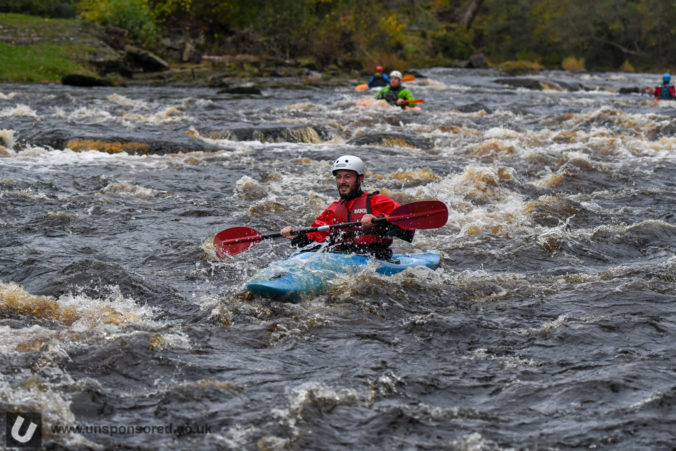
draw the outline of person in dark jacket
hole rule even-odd
[[[376,73],[369,79],[368,84],[368,88],[377,87],[382,87],[386,86],[390,83],[390,79],[387,74],[382,73],[384,70],[382,66],[376,66]]]

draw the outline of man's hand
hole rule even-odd
[[[376,217],[374,215],[370,214],[364,214],[366,215],[362,216],[361,221],[362,227],[369,228],[374,226],[373,221]]]
[[[280,230],[280,234],[288,239],[292,239],[296,236],[294,235],[292,235],[293,227],[291,226],[287,226]]]

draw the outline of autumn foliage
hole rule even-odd
[[[495,67],[507,62],[534,67],[561,68],[565,65],[580,70],[615,70],[623,68],[666,70],[676,67],[676,2],[661,0],[370,0],[228,0],[35,0],[29,1],[9,0],[2,9],[32,6],[36,11],[75,10],[85,19],[129,29],[131,37],[150,47],[166,35],[187,35],[199,41],[203,52],[214,54],[248,53],[285,58],[312,57],[320,67],[335,65],[342,68],[371,68],[376,63],[386,65],[441,65],[467,59],[475,53],[482,53]]]

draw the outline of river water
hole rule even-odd
[[[76,88],[57,85],[0,85],[0,403],[9,412],[42,414],[41,445],[52,448],[197,449],[673,449],[676,439],[676,104],[618,91],[623,86],[654,86],[658,75],[541,73],[528,79],[542,81],[543,90],[519,88],[496,82],[502,75],[492,70],[426,69],[407,87],[426,101],[421,111],[355,106],[370,95],[351,88],[364,80],[351,80],[341,87],[267,85],[259,95],[230,93],[208,88],[156,87]],[[395,252],[438,252],[443,258],[439,270],[413,269],[392,277],[381,276],[372,268],[339,279],[326,294],[287,304],[250,295],[243,284],[259,269],[292,253],[286,240],[268,240],[243,253],[219,261],[211,243],[215,233],[232,226],[250,226],[266,234],[287,225],[306,226],[337,196],[329,165],[340,154],[360,155],[367,163],[366,189],[384,192],[402,203],[437,198],[449,207],[449,221],[442,229],[418,231],[413,243],[395,242]]]

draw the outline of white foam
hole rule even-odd
[[[196,122],[195,118],[187,114],[178,107],[172,106],[168,106],[156,112],[147,114],[133,113],[125,113],[116,119],[124,125],[131,127],[134,127],[138,125],[163,125],[177,123],[186,124]]]
[[[21,104],[17,104],[14,108],[8,108],[0,109],[0,116],[5,118],[10,117],[23,116],[32,117],[38,119],[37,113],[30,107],[26,105]]]
[[[525,359],[518,356],[497,356],[490,352],[485,348],[481,348],[473,351],[473,358],[480,360],[484,360],[497,362],[506,368],[533,367],[541,366],[542,364],[532,359]]]
[[[38,347],[42,342],[46,342],[57,336],[57,332],[37,325],[32,326],[18,329],[7,326],[0,326],[0,352],[6,353],[15,352],[24,349],[29,349],[31,344]]]
[[[660,391],[655,391],[652,395],[645,399],[640,400],[636,402],[629,407],[632,409],[639,409],[643,407],[648,404],[653,403],[660,400],[664,398],[664,394]]]
[[[10,94],[5,94],[1,92],[0,93],[0,100],[12,100],[19,96],[19,94],[15,92],[11,92]]]
[[[40,200],[48,199],[47,195],[41,192],[34,192],[31,188],[27,188],[22,190],[16,190],[0,191],[0,199],[7,195],[20,197],[25,199]]]
[[[524,214],[525,201],[521,195],[506,188],[500,188],[500,177],[495,168],[470,166],[461,174],[450,174],[443,178],[429,184],[404,190],[416,199],[437,199],[449,205],[449,218],[446,227],[453,227],[459,229],[462,236],[478,230],[501,229],[511,226],[518,227],[527,218]],[[465,199],[484,199],[490,201],[479,206],[468,203]]]
[[[67,114],[67,120],[69,121],[79,123],[101,123],[114,120],[115,118],[112,114],[105,110],[100,108],[95,108],[81,107]]]
[[[345,405],[359,403],[360,398],[357,392],[352,389],[333,389],[323,383],[310,381],[292,389],[288,394],[289,398],[289,407],[286,409],[273,409],[271,413],[282,422],[287,424],[291,431],[293,437],[297,437],[299,433],[297,425],[302,419],[302,413],[305,405],[314,401],[324,399],[333,401],[338,404]]]
[[[517,334],[526,336],[539,335],[544,335],[548,336],[553,332],[557,330],[562,328],[570,319],[570,314],[565,314],[563,315],[559,315],[555,320],[543,322],[539,327],[535,328],[521,328],[514,330]]]
[[[489,139],[494,138],[498,138],[502,139],[506,138],[511,139],[516,139],[520,138],[524,135],[519,132],[507,128],[499,127],[494,127],[487,130],[484,134],[484,138]]]
[[[117,182],[111,183],[105,186],[102,191],[104,193],[115,194],[127,197],[133,197],[141,199],[151,199],[166,194],[166,191],[154,190],[154,189],[141,186],[128,182],[120,181],[122,182]]]
[[[12,150],[15,144],[15,131],[10,129],[0,129],[0,145],[4,144],[7,150]]]
[[[142,100],[137,100],[131,99],[125,96],[116,93],[109,95],[106,99],[110,102],[129,107],[136,109],[146,108],[148,107],[148,103]]]
[[[470,434],[462,436],[449,442],[445,448],[454,450],[455,451],[482,451],[491,450],[512,451],[515,449],[510,447],[506,448],[501,447],[495,442],[484,438],[480,433],[475,432]]]

